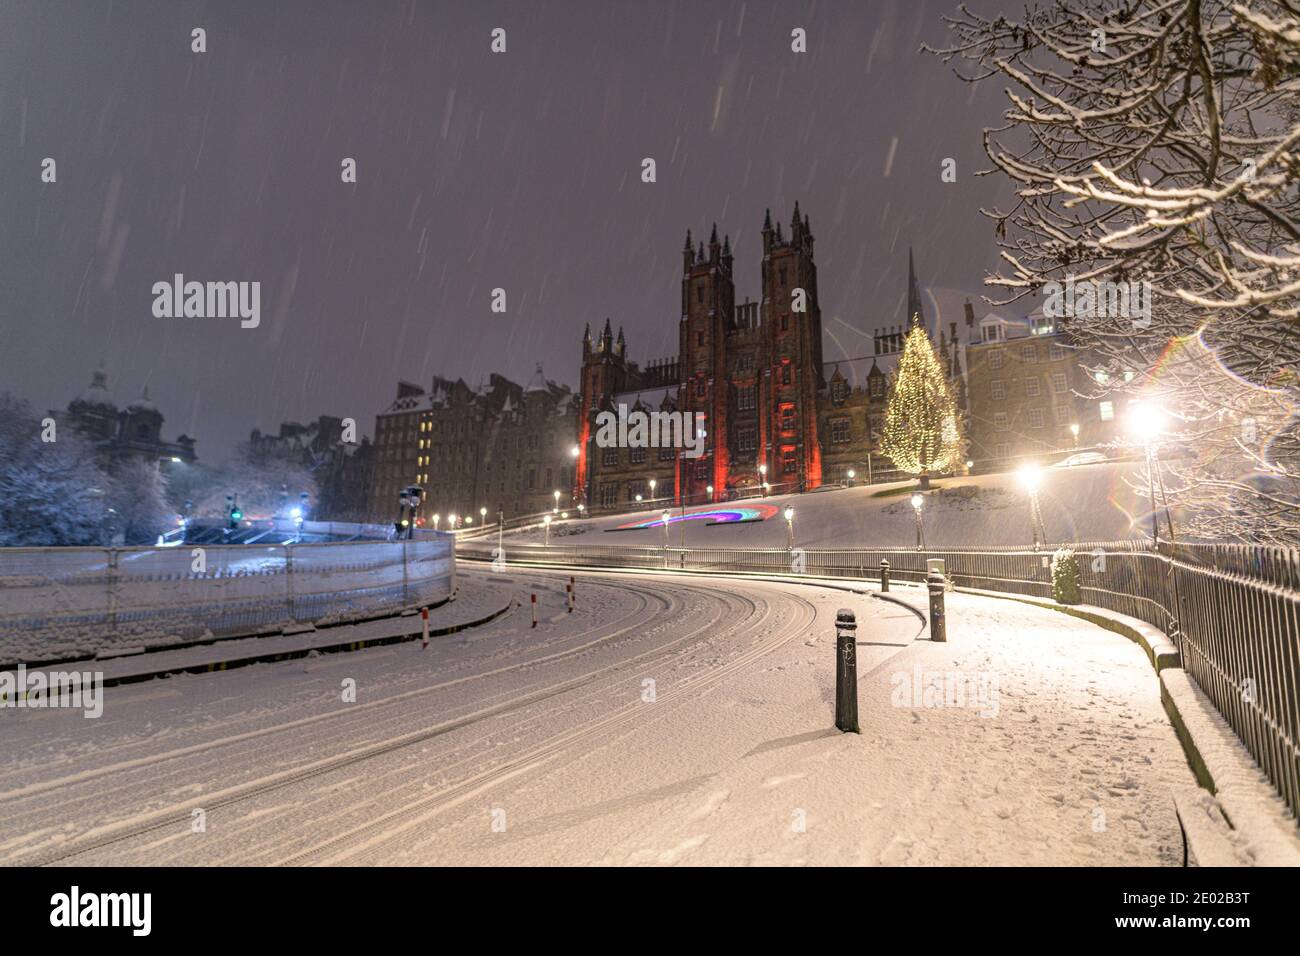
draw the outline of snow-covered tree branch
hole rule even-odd
[[[1127,314],[1061,318],[1094,373],[1098,392],[1158,398],[1175,417],[1176,442],[1196,454],[1171,464],[1181,502],[1190,509],[1192,533],[1249,540],[1300,541],[1300,443],[1296,439],[1300,386],[1300,7],[1294,0],[1138,0],[1110,3],[1060,0],[1016,18],[978,16],[964,7],[946,20],[952,39],[934,53],[970,83],[1001,78],[1009,101],[1000,124],[985,130],[983,146],[994,167],[982,174],[1004,174],[1016,186],[1013,206],[983,210],[993,221],[1004,267],[985,281],[1005,294],[990,300],[1003,305],[1038,294],[1051,282],[1094,280],[1148,284],[1152,299],[1151,318],[1139,322]],[[1242,434],[1267,435],[1267,442],[1243,442]],[[1177,351],[1177,373],[1168,359]]]

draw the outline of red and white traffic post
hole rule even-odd
[[[421,608],[422,628],[422,650],[428,647],[429,641],[429,630],[428,607]]]
[[[530,602],[532,617],[532,628],[536,628],[537,624],[537,597],[536,593],[532,593]]]

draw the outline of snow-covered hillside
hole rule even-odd
[[[915,543],[915,521],[908,483],[828,490],[799,495],[773,496],[720,505],[688,507],[684,523],[674,508],[668,531],[669,545],[678,547],[684,538],[686,547],[786,547],[788,534],[782,513],[787,506],[795,508],[795,542],[802,548],[873,547],[912,547]],[[1135,472],[1132,464],[1103,463],[1066,468],[1049,468],[1041,471],[1040,503],[1048,542],[1103,541],[1145,537],[1149,526],[1145,502],[1134,495],[1123,478]],[[929,547],[1028,545],[1032,542],[1029,499],[1016,473],[947,479],[935,482],[923,505],[924,539]],[[658,517],[663,505],[651,509],[582,521],[558,521],[552,526],[551,543],[570,545],[663,545],[664,533]],[[764,520],[710,524],[708,513],[755,509],[767,515]],[[535,529],[510,535],[516,541],[541,542],[543,533]],[[626,527],[651,521],[649,528]]]

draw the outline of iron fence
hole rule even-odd
[[[442,600],[450,594],[454,582],[455,554],[450,535],[415,541],[319,543],[186,547],[0,549],[0,665],[103,656],[139,647],[174,646],[214,638],[256,633],[288,625],[356,620]]]
[[[1142,540],[1070,544],[1080,568],[1082,602],[1142,620],[1167,634],[1180,652],[1185,669],[1241,739],[1294,814],[1300,817],[1300,570],[1295,549],[1245,545],[1163,544],[1158,551]],[[977,549],[744,549],[593,545],[508,548],[509,558],[582,567],[617,567],[726,572],[759,572],[878,580],[882,560],[888,560],[893,580],[923,581],[927,558],[944,558],[948,576],[956,585],[1047,598],[1052,597],[1051,552],[1013,546]],[[489,557],[466,542],[460,547],[463,554]]]

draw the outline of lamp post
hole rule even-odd
[[[924,538],[922,512],[924,504],[924,497],[920,492],[916,492],[911,497],[911,504],[914,510],[916,530],[916,550],[921,551],[924,547]]]
[[[657,484],[656,478],[651,478],[648,483],[650,492],[650,496],[651,500],[655,500],[655,492]]]
[[[1155,471],[1158,465],[1154,440],[1161,430],[1164,418],[1164,411],[1157,405],[1145,402],[1139,402],[1130,407],[1128,423],[1130,430],[1143,442],[1147,469],[1149,498],[1151,510],[1153,545],[1159,546],[1157,508],[1155,494]]]
[[[1078,422],[1070,424],[1069,428],[1072,435],[1073,443],[1073,447],[1077,449],[1078,445],[1080,430]]]
[[[548,514],[543,517],[545,532],[545,547],[549,548],[549,541],[550,529],[552,521],[552,516]]]
[[[553,495],[555,503],[553,510],[555,514],[559,512],[559,506],[560,492],[558,489],[553,491]]]
[[[708,503],[713,503],[714,489],[714,485],[708,484],[707,489]]]
[[[787,549],[793,551],[795,543],[793,529],[794,511],[793,507],[788,506],[784,511],[784,516],[787,523],[788,540]]]
[[[768,486],[766,480],[767,468],[767,464],[761,464],[759,467],[760,479],[764,496],[767,496]]]
[[[855,469],[849,468],[846,474],[848,487],[854,487],[856,475]]]
[[[1042,475],[1040,467],[1034,463],[1025,463],[1018,471],[1019,480],[1029,497],[1031,525],[1033,540],[1033,549],[1036,551],[1046,543],[1039,502],[1038,493]]]
[[[435,532],[438,530],[440,519],[440,515],[435,513],[432,517],[432,521]]]

